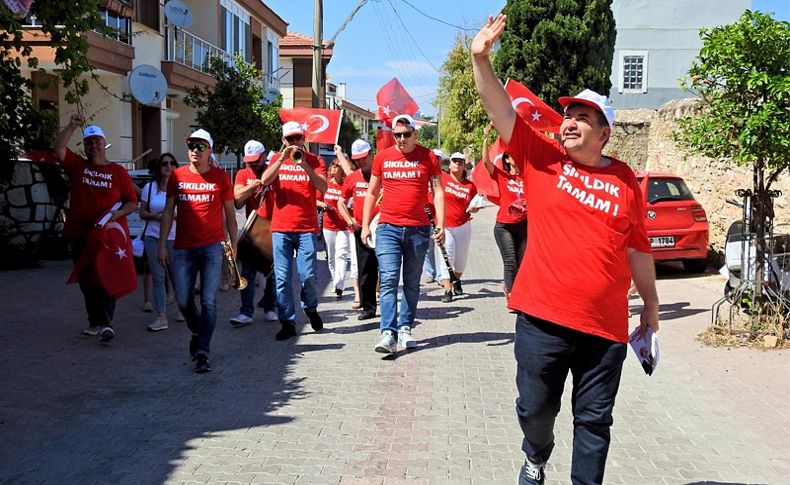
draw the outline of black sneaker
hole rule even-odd
[[[451,290],[446,290],[440,300],[444,303],[449,303],[453,301],[453,291]]]
[[[305,312],[308,317],[310,321],[310,324],[314,331],[319,331],[323,329],[323,322],[320,316],[317,311],[314,310],[309,312]]]
[[[275,336],[276,340],[281,341],[286,340],[296,335],[295,324],[291,321],[284,321],[280,320],[281,328]]]
[[[341,299],[343,294],[343,290],[341,289],[335,289],[335,292],[337,299]]]
[[[463,293],[463,289],[460,280],[456,280],[452,285],[454,295],[462,295]]]
[[[536,464],[527,459],[526,458],[520,470],[517,481],[517,485],[542,485],[545,483],[544,464]]]
[[[364,320],[371,319],[376,317],[376,313],[375,310],[364,310],[357,316],[358,320]]]
[[[198,373],[206,373],[211,371],[211,368],[208,357],[204,354],[198,354],[195,358],[195,371]]]
[[[107,326],[108,327],[103,327],[99,333],[99,338],[100,342],[105,343],[109,342],[114,338],[115,334],[114,330],[111,327]]]

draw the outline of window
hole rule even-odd
[[[619,93],[647,93],[647,64],[648,58],[647,51],[622,51],[620,61],[620,72]]]
[[[127,17],[120,17],[117,13],[102,9],[101,12],[101,16],[104,23],[112,32],[101,32],[105,35],[127,44],[131,44],[131,20]]]
[[[150,28],[159,31],[160,9],[159,0],[134,0],[136,21]]]
[[[234,2],[227,0],[221,0],[221,48],[225,51],[231,54],[241,54],[245,60],[249,62],[252,58],[250,16],[247,12]]]

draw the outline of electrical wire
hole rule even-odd
[[[407,0],[401,0],[422,15],[430,19],[448,26],[456,28],[460,30],[471,32],[477,32],[477,30],[463,27],[453,24],[438,18],[432,16],[427,14],[419,9]]]

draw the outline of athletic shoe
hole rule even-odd
[[[417,347],[417,341],[412,337],[411,332],[411,327],[407,326],[403,326],[398,331],[398,344],[403,347],[409,349]]]
[[[240,327],[245,326],[250,324],[254,321],[251,317],[242,313],[237,316],[230,319],[231,325],[235,327]]]
[[[280,320],[281,328],[275,336],[276,340],[281,341],[286,340],[296,335],[295,324],[294,322],[285,320]]]
[[[520,470],[517,481],[517,485],[543,485],[545,481],[544,466],[533,463],[529,459],[525,459]]]
[[[430,276],[429,275],[425,281],[426,284],[435,282],[436,281],[434,277]]]
[[[265,317],[265,321],[276,321],[278,320],[278,316],[277,312],[270,310],[271,311],[266,311],[264,317]]]
[[[89,326],[89,327],[83,330],[82,329],[81,335],[86,336],[94,336],[98,335],[102,327],[98,326]]]
[[[335,289],[335,294],[337,299],[341,299],[343,294],[343,289]]]
[[[100,342],[106,343],[110,341],[114,338],[115,334],[114,330],[111,327],[107,326],[108,327],[103,327],[99,333],[99,336]]]
[[[316,310],[311,311],[307,311],[305,312],[308,317],[310,321],[310,324],[314,331],[319,331],[323,329],[323,322],[320,316]]]
[[[386,354],[390,354],[395,353],[397,349],[396,344],[396,340],[394,336],[393,337],[393,332],[389,330],[382,331],[382,337],[374,349],[377,352]]]
[[[164,330],[168,328],[168,323],[166,319],[158,318],[155,321],[147,326],[148,331],[154,332]]]
[[[178,310],[175,319],[178,322],[183,322],[185,321],[185,317],[183,315],[180,310]]]
[[[151,301],[145,301],[144,304],[143,308],[143,312],[150,313],[154,312],[153,311],[153,306]]]
[[[195,358],[195,371],[198,373],[206,373],[211,371],[211,368],[208,357],[204,354],[198,354]]]
[[[364,310],[357,316],[358,320],[364,320],[371,319],[376,317],[376,313],[375,310]]]
[[[452,285],[453,289],[453,294],[456,295],[462,295],[463,293],[463,289],[460,280],[456,280]]]
[[[453,301],[453,291],[451,290],[446,290],[440,300],[444,303],[449,303]]]

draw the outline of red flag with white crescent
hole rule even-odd
[[[125,228],[117,222],[110,222],[100,227],[93,228],[88,232],[85,246],[69,278],[68,283],[86,281],[93,285],[104,289],[108,295],[119,298],[134,291],[137,286],[137,277],[135,271],[130,238]]]
[[[393,118],[398,115],[405,114],[412,115],[418,111],[419,107],[412,97],[408,93],[397,78],[393,78],[378,91],[376,97],[379,120],[389,126]]]
[[[294,108],[292,109],[280,109],[280,118],[283,123],[294,121],[302,125],[305,133],[305,141],[309,142],[331,144],[336,144],[339,134],[343,110],[338,110],[311,108]]]
[[[492,203],[499,205],[500,192],[497,183],[492,178],[481,159],[475,166],[471,173],[470,178],[477,188],[479,193],[486,196]],[[498,137],[493,144],[489,145],[489,158],[498,168],[503,169],[503,165],[502,156],[505,151],[505,143]]]
[[[522,118],[531,126],[540,131],[546,131],[556,133],[559,131],[559,127],[563,120],[563,117],[533,93],[525,86],[512,79],[508,79],[505,84],[505,89],[512,101],[512,105],[519,115]]]

